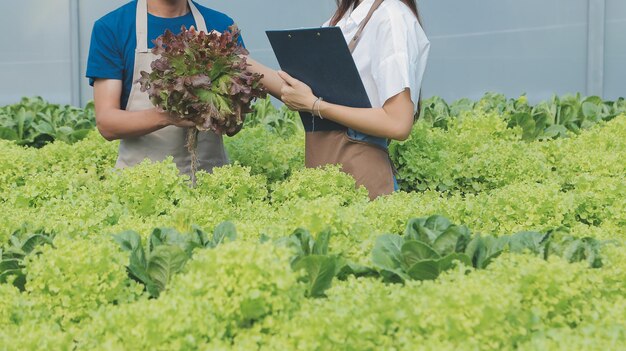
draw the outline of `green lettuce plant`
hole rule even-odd
[[[441,273],[454,267],[456,262],[479,269],[484,269],[504,252],[534,254],[547,260],[552,255],[561,257],[570,263],[586,261],[590,268],[599,268],[603,265],[600,250],[606,243],[590,237],[578,238],[566,235],[567,229],[563,228],[542,233],[528,231],[498,237],[490,236],[472,235],[467,227],[455,225],[445,217],[437,215],[426,218],[410,219],[403,236],[388,234],[378,237],[372,253],[372,262],[387,281],[428,280],[437,279]]]
[[[306,274],[305,278],[307,285],[307,295],[311,297],[323,297],[325,291],[331,287],[332,280],[342,270],[343,262],[339,255],[330,255],[328,251],[328,247],[331,234],[329,230],[325,230],[319,233],[315,239],[307,229],[299,228],[290,236],[279,241],[279,245],[285,245],[293,250],[294,255],[291,261],[291,266],[295,271],[304,270]]]
[[[224,222],[216,227],[211,238],[199,228],[195,226],[191,233],[185,235],[171,228],[155,228],[149,236],[147,251],[143,246],[141,236],[133,231],[126,231],[114,236],[115,241],[119,244],[124,251],[130,252],[129,263],[127,267],[130,277],[144,285],[151,297],[158,298],[174,275],[181,272],[191,257],[195,248],[214,248],[225,242],[236,240],[236,230],[233,224],[229,222]]]
[[[48,233],[43,229],[32,231],[28,230],[27,225],[13,232],[9,240],[9,243],[4,250],[0,247],[0,284],[10,282],[15,286],[21,290],[25,290],[26,278],[26,274],[24,271],[26,256],[33,254],[37,254],[37,249],[43,245],[53,245],[54,234]]]
[[[57,140],[72,144],[85,138],[89,132],[95,128],[94,102],[89,102],[84,109],[67,105],[49,104],[40,97],[32,98],[24,98],[16,104],[0,107],[0,139],[13,141],[22,146],[40,148]]]

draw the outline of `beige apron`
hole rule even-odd
[[[171,156],[182,174],[191,175],[191,155],[186,148],[186,139],[187,129],[173,126],[169,126],[155,132],[139,137],[120,140],[119,154],[116,167],[121,168],[132,167],[147,159],[156,162],[162,161]],[[198,158],[198,170],[204,170],[210,173],[214,167],[223,166],[229,162],[223,144],[222,136],[211,132],[200,132],[198,136],[197,154]],[[141,71],[151,72],[151,63],[158,57],[148,50],[147,0],[138,0],[136,25],[137,45],[133,78],[134,83],[140,76]],[[147,93],[141,92],[139,84],[133,84],[126,110],[131,111],[144,110],[154,108]],[[205,20],[191,0],[188,2],[198,30],[207,32]]]

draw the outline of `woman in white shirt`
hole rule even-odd
[[[279,98],[293,110],[310,112],[315,120],[303,120],[306,131],[306,167],[317,167],[329,164],[340,164],[344,172],[352,175],[358,184],[366,187],[372,199],[393,192],[397,187],[387,149],[388,139],[404,140],[409,136],[419,104],[421,84],[426,65],[430,44],[421,26],[415,0],[338,0],[338,11],[324,26],[338,26],[346,38],[372,106],[366,109],[335,105],[316,97],[308,86],[283,72],[275,72],[250,59],[251,71],[264,74],[263,82],[271,94]]]

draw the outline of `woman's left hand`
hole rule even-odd
[[[285,72],[279,70],[278,74],[283,80],[283,84],[281,90],[281,99],[291,110],[311,112],[313,106],[317,99],[317,98],[313,93],[310,87],[304,83],[292,77]]]

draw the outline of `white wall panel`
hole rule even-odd
[[[16,102],[23,96],[41,95],[53,101],[64,103],[69,103],[71,99],[70,72],[70,51],[69,4],[68,0],[21,0],[19,1],[0,1],[0,75],[0,105]]]
[[[626,97],[626,1],[622,0],[607,0],[606,7],[607,12],[606,17],[605,65],[604,83],[604,93],[607,98],[611,99],[615,99],[619,97]]]
[[[447,99],[466,97],[479,98],[485,91],[497,91],[513,96],[526,92],[533,101],[550,97],[554,93],[587,92],[588,24],[588,0],[418,0],[425,27],[432,43],[431,55],[424,85],[425,96],[440,95]],[[69,103],[72,96],[72,71],[78,71],[81,78],[81,99],[83,103],[92,98],[92,91],[84,77],[92,26],[96,19],[127,2],[129,0],[79,0],[79,35],[80,63],[71,66],[70,0],[22,0],[18,1],[0,1],[0,42],[3,48],[0,52],[0,105],[14,102],[23,96],[41,95],[54,102]],[[331,16],[335,0],[199,0],[202,5],[212,7],[232,16],[242,29],[247,46],[256,59],[273,67],[277,66],[264,32],[269,29],[317,26]],[[604,92],[606,99],[626,95],[626,0],[606,0]]]
[[[439,95],[447,99],[455,99],[463,97],[479,98],[487,91],[496,91],[511,96],[527,93],[532,100],[546,99],[554,93],[585,92],[586,86],[587,51],[587,0],[528,0],[524,1],[506,0],[423,0],[420,7],[426,30],[431,40],[431,55],[424,85],[425,96]]]

